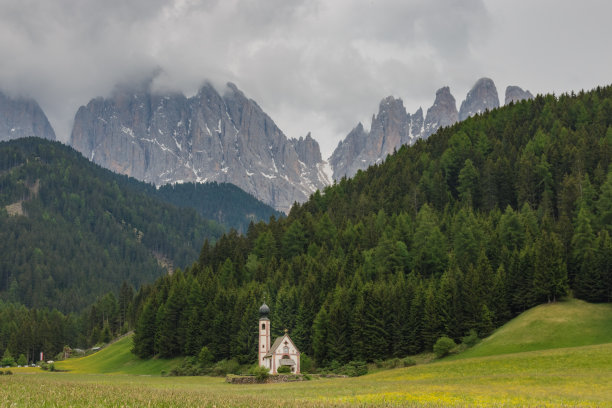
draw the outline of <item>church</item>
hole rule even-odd
[[[271,346],[271,330],[269,316],[270,310],[268,306],[264,303],[259,310],[260,317],[259,322],[259,340],[258,359],[259,365],[268,369],[271,374],[277,374],[279,368],[283,366],[289,366],[291,374],[300,374],[300,353],[298,349],[290,338],[286,329],[284,335],[277,338]]]

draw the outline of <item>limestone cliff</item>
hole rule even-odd
[[[534,97],[529,90],[525,90],[525,91],[521,88],[517,86],[507,86],[505,93],[505,106],[512,102],[518,102],[522,100],[529,99],[533,99]]]
[[[499,100],[496,88],[494,82],[488,78],[480,78],[475,84],[468,93],[465,100],[462,103],[459,112],[459,120],[462,121],[473,115],[485,112],[487,110],[491,110],[499,107]]]
[[[401,99],[389,96],[381,101],[378,114],[373,117],[370,131],[366,132],[361,123],[348,134],[344,141],[341,141],[328,161],[333,171],[333,179],[337,180],[345,176],[351,177],[359,170],[380,162],[395,150],[405,144],[412,144],[420,138],[425,138],[434,133],[439,127],[453,125],[457,120],[457,111],[454,98],[447,86],[437,91],[433,106],[428,109],[425,119],[423,117],[423,110],[420,108],[412,115],[407,112]]]
[[[330,183],[324,171],[318,144],[309,136],[299,140],[289,140],[266,113],[253,100],[249,99],[233,84],[228,84],[223,95],[209,84],[205,84],[194,97],[188,98],[179,93],[156,94],[149,91],[148,87],[119,89],[108,99],[98,98],[81,107],[77,112],[71,138],[71,145],[93,161],[116,172],[159,185],[171,183],[216,181],[232,183],[279,210],[287,212],[293,203],[304,201],[315,191]]]
[[[35,136],[46,139],[52,140],[56,139],[55,133],[46,116],[36,101],[31,99],[19,98],[11,98],[0,92],[0,141],[6,141],[22,137]]]

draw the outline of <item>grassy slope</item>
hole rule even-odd
[[[293,406],[302,408],[320,406],[407,406],[452,407],[478,406],[489,407],[513,406],[562,407],[573,406],[612,407],[612,344],[548,350],[449,361],[392,370],[357,378],[333,379],[293,383],[241,386],[224,383],[223,378],[201,377],[145,377],[106,375],[57,374],[0,376],[0,407],[5,400],[7,406],[41,406],[40,390],[44,390],[45,406],[159,406],[174,407],[189,406],[246,407]]]
[[[318,406],[412,406],[443,407],[483,406],[612,407],[612,305],[595,305],[577,301],[539,306],[517,317],[469,352],[455,358],[418,366],[385,371],[357,378],[322,380],[298,383],[239,386],[224,383],[222,378],[200,377],[184,377],[174,378],[90,375],[84,377],[80,373],[104,373],[157,374],[162,370],[169,370],[176,360],[138,360],[130,354],[131,338],[125,338],[92,356],[58,363],[58,367],[74,371],[63,374],[1,376],[0,381],[0,400],[27,406],[39,402],[37,392],[40,388],[57,390],[44,398],[48,406],[146,406],[150,404],[161,406],[298,406],[302,408]]]
[[[152,359],[146,360],[140,359],[131,353],[132,343],[132,335],[123,338],[94,354],[85,357],[70,359],[58,362],[55,364],[58,369],[76,373],[101,373],[106,374],[110,373],[123,374],[152,375],[160,375],[162,371],[169,371],[181,362],[181,358],[177,358],[168,360],[162,359]]]
[[[608,343],[612,343],[612,304],[592,304],[577,300],[571,300],[564,302],[541,305],[527,311],[500,328],[478,345],[454,358],[463,358],[498,355],[512,353]]]

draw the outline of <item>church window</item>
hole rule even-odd
[[[283,351],[285,353],[289,353],[289,349],[288,346],[284,346]]]
[[[262,323],[262,330],[265,330],[265,323]]]

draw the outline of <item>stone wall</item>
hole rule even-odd
[[[309,380],[303,375],[271,375],[267,377],[264,381],[260,381],[254,376],[246,376],[228,375],[226,378],[226,382],[233,384],[250,384],[273,383],[279,383],[300,381],[304,381]]]

